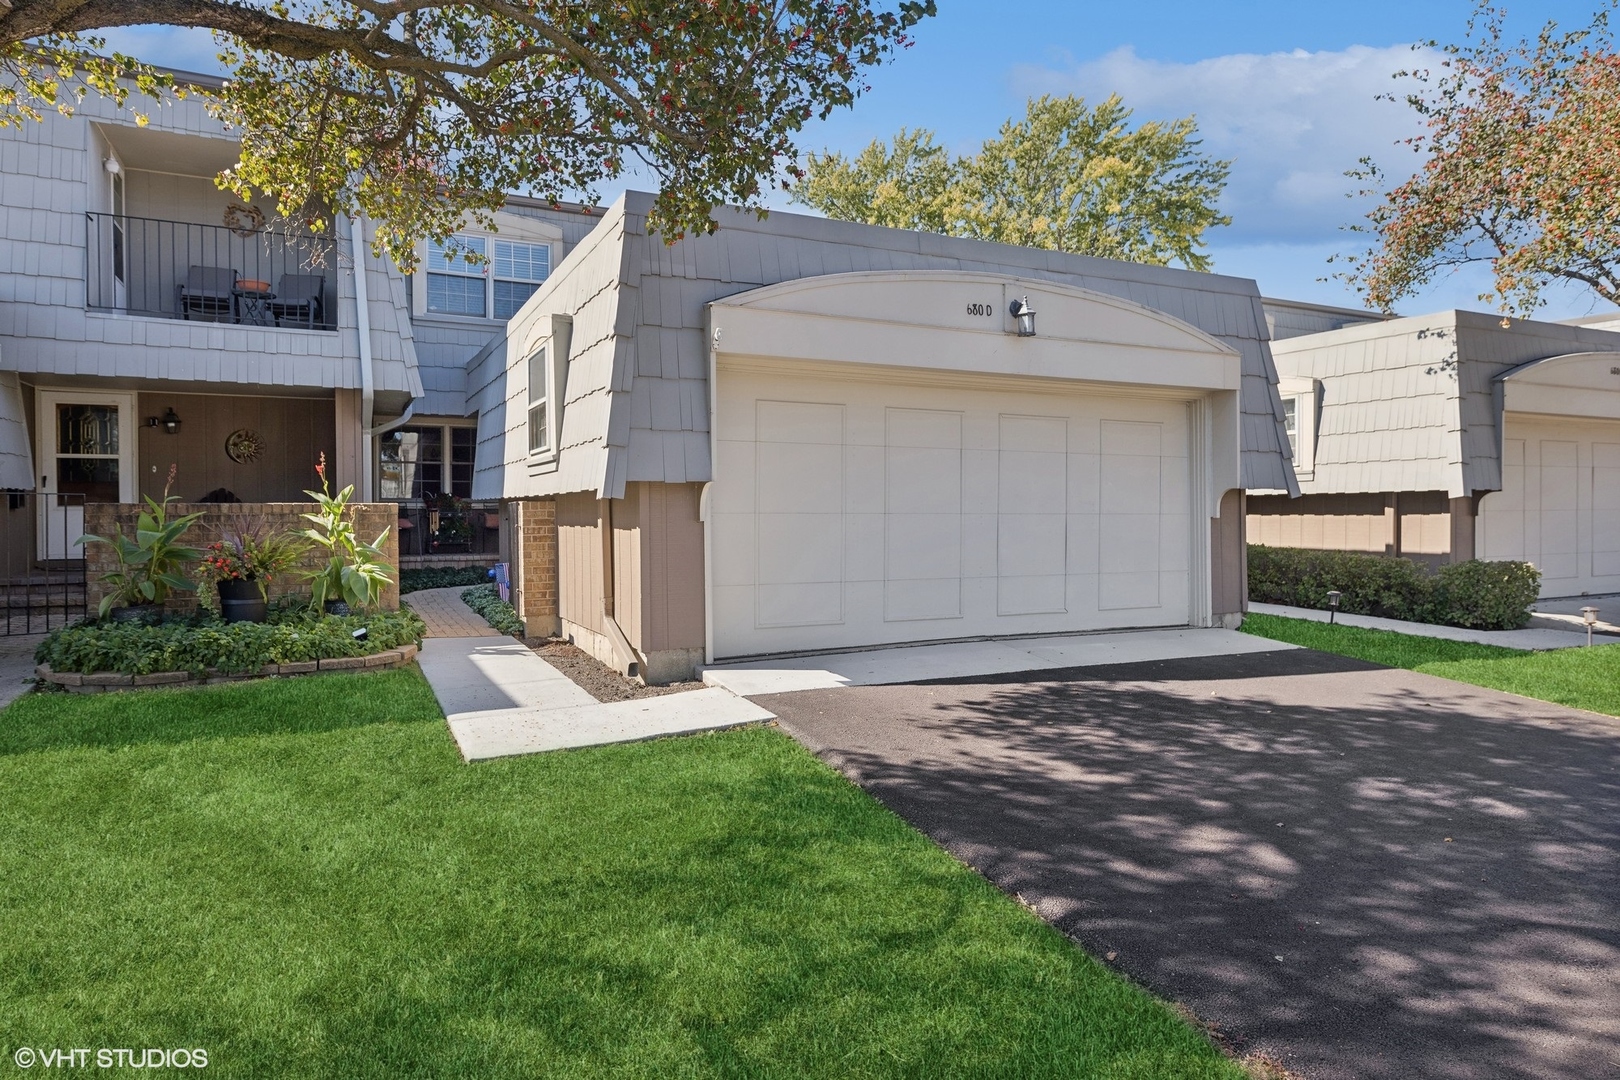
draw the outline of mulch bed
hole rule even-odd
[[[659,696],[701,689],[704,684],[695,681],[681,682],[657,686],[644,685],[608,667],[583,650],[561,639],[531,639],[524,641],[533,651],[600,702],[611,702]]]

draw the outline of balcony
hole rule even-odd
[[[245,225],[236,228],[93,212],[87,214],[87,306],[92,310],[161,318],[324,331],[336,331],[336,245],[333,237]]]

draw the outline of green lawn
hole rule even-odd
[[[428,687],[415,670],[92,697],[34,694],[0,716],[0,1047],[205,1047],[210,1077],[965,1077],[1234,1078],[1243,1074],[1164,1005],[1120,979],[772,728],[461,765]]]
[[[1620,717],[1620,645],[1532,652],[1252,613],[1244,617],[1243,632],[1394,667],[1399,667]]]

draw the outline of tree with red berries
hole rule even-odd
[[[26,122],[52,107],[69,110],[84,93],[131,94],[206,93],[217,116],[241,134],[241,160],[221,181],[243,196],[269,195],[287,220],[320,227],[335,214],[364,213],[379,221],[378,246],[411,267],[418,238],[449,236],[468,214],[485,223],[508,191],[553,198],[613,179],[634,156],[657,178],[661,189],[651,225],[668,237],[710,229],[710,209],[721,202],[761,209],[763,195],[799,157],[794,139],[806,122],[854,102],[870,69],[910,43],[909,29],[936,10],[934,0],[902,0],[892,10],[881,0],[234,0],[0,0],[0,124]],[[100,57],[96,29],[153,23],[213,29],[230,76],[222,91],[185,87],[126,56]]]
[[[1344,258],[1351,268],[1342,276],[1384,311],[1442,275],[1469,264],[1489,265],[1494,284],[1479,298],[1510,314],[1528,315],[1545,302],[1541,293],[1555,282],[1576,282],[1608,302],[1620,304],[1620,63],[1610,25],[1611,0],[1587,28],[1562,33],[1549,22],[1534,40],[1506,42],[1502,11],[1481,2],[1470,22],[1467,43],[1445,47],[1441,70],[1398,73],[1419,83],[1406,99],[1423,119],[1426,131],[1407,142],[1424,160],[1416,175],[1384,191],[1384,173],[1369,160],[1355,173],[1381,201],[1357,229],[1377,237],[1368,251]]]

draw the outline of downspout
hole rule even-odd
[[[373,437],[379,437],[409,422],[413,417],[420,399],[413,398],[399,417],[370,429],[368,434]]]
[[[376,495],[373,489],[371,440],[374,415],[375,393],[363,227],[364,217],[350,217],[351,245],[355,274],[356,321],[357,328],[361,390],[361,428],[364,444],[360,449],[359,476],[360,502],[371,502]]]
[[[616,620],[615,611],[615,592],[616,584],[611,499],[599,499],[599,520],[602,533],[602,617],[604,630],[612,645],[619,668],[630,678],[640,677],[645,669],[642,659],[630,643]]]

